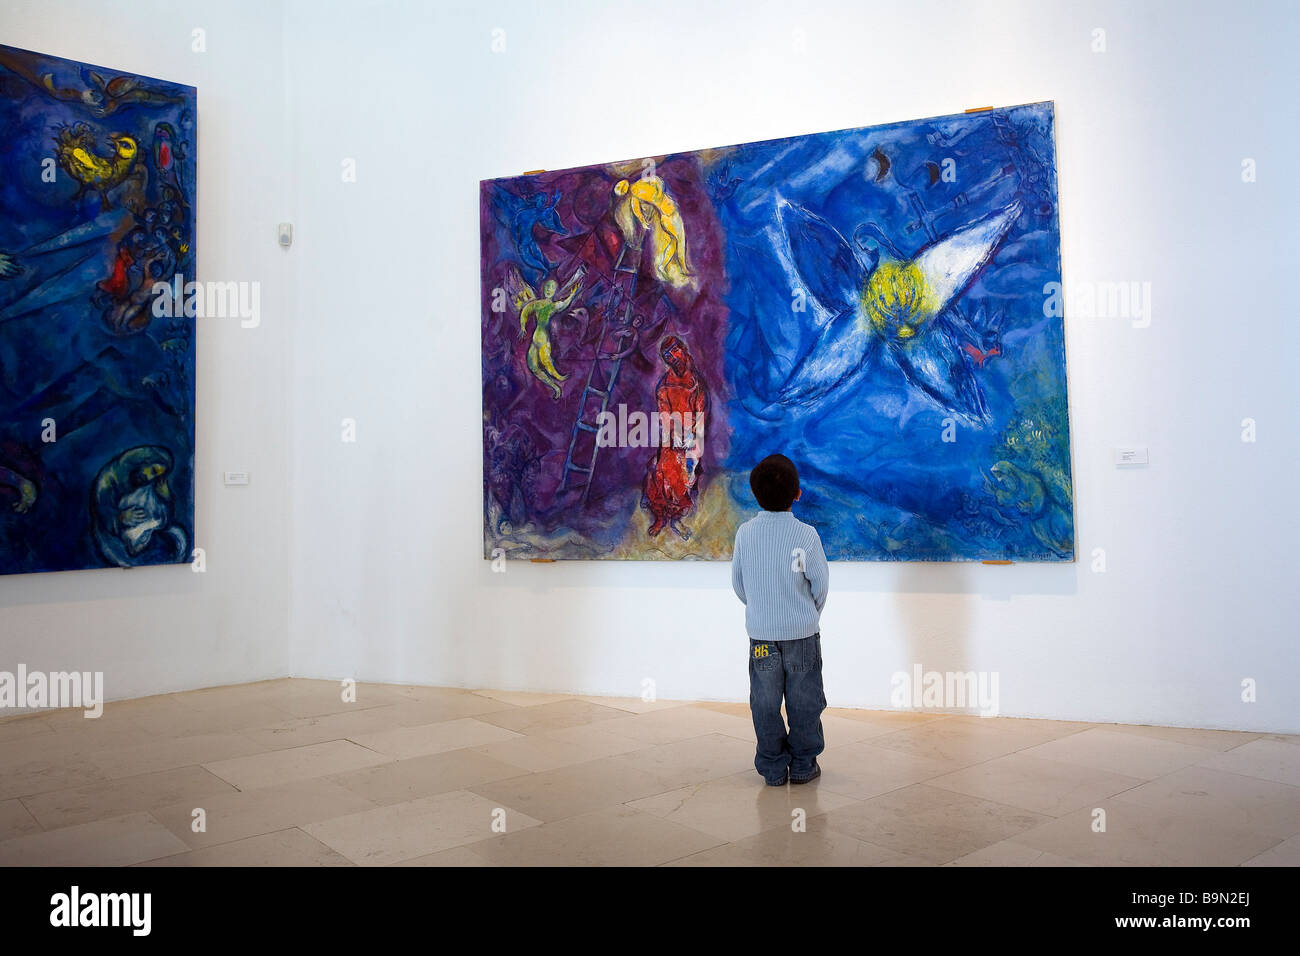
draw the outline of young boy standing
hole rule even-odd
[[[819,619],[828,591],[828,566],[817,530],[795,518],[789,508],[801,495],[797,469],[785,455],[771,454],[751,471],[750,487],[763,512],[741,525],[736,532],[732,564],[732,588],[745,606],[749,642],[750,704],[757,740],[755,766],[769,786],[807,783],[821,774],[816,758],[824,749],[821,715],[827,703],[823,693]],[[789,721],[788,732],[780,711],[783,696]]]

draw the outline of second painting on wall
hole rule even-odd
[[[727,559],[737,525],[757,510],[746,483],[751,466],[771,452],[783,452],[800,468],[804,492],[795,512],[818,527],[831,559],[1069,561],[1075,556],[1063,320],[1050,295],[1061,279],[1052,105],[1038,104],[487,181],[481,185],[485,555],[530,558]]]

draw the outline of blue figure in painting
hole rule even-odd
[[[0,45],[0,124],[5,128],[7,149],[0,157],[0,398],[0,574],[188,562],[193,525],[194,318],[154,315],[155,284],[195,280],[196,93],[192,87],[125,74]]]
[[[561,196],[557,191],[549,196],[544,193],[537,193],[530,196],[520,196],[503,189],[498,191],[496,198],[496,210],[500,221],[506,225],[520,261],[531,278],[539,279],[549,273],[555,264],[548,259],[541,249],[534,235],[534,229],[539,227],[553,234],[563,236],[568,234],[557,213],[556,206]]]

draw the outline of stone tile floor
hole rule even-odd
[[[360,684],[355,702],[344,701],[338,682],[290,679],[209,689],[110,704],[99,720],[62,710],[0,721],[0,865],[404,865],[863,865],[867,866],[1300,865],[1300,737],[1281,735],[882,711],[828,710],[822,778],[807,785],[766,788],[752,768],[753,734],[746,705]],[[1105,812],[1105,832],[1092,827],[1098,808]]]

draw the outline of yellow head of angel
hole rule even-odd
[[[865,315],[878,333],[888,338],[904,342],[916,336],[922,325],[934,316],[934,297],[920,268],[913,262],[887,260],[882,262],[870,276],[862,291],[862,302]]]

